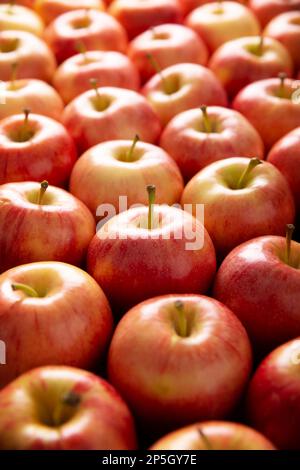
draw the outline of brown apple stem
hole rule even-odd
[[[13,63],[11,67],[11,71],[10,86],[10,90],[15,90],[15,82],[17,78],[18,65],[20,65],[17,63]]]
[[[216,10],[214,11],[218,14],[223,14],[224,12],[223,2],[222,0],[218,0],[218,5]]]
[[[178,330],[179,336],[183,337],[187,337],[187,319],[184,310],[184,305],[182,301],[181,300],[177,300],[176,302],[175,300],[175,307],[178,313]]]
[[[148,53],[146,56],[153,68],[160,77],[161,79],[164,91],[166,94],[170,94],[169,92],[169,88],[168,83],[162,71],[162,70],[157,61],[153,56],[152,54]]]
[[[207,107],[208,106],[204,105],[200,107],[201,110],[203,115],[203,119],[204,129],[206,133],[211,133],[212,129],[211,123],[207,112]]]
[[[257,55],[261,56],[263,52],[264,42],[264,36],[262,35],[261,34],[260,38],[257,48]]]
[[[151,230],[152,230],[153,226],[153,219],[154,209],[155,197],[156,187],[153,185],[149,185],[147,186],[148,198],[148,229]]]
[[[127,151],[126,160],[127,162],[131,162],[136,145],[140,139],[138,135],[135,135],[134,139],[133,140],[132,144],[128,152]]]
[[[14,291],[18,291],[19,290],[23,292],[29,297],[35,297],[35,298],[39,297],[39,296],[35,289],[25,284],[19,283],[13,283],[11,286]]]
[[[30,139],[31,138],[31,134],[29,130],[29,120],[30,110],[28,109],[24,109],[24,119],[22,127],[20,128],[19,137],[19,142],[24,142]]]
[[[199,427],[197,430],[207,450],[213,450],[213,448],[212,444],[210,440],[201,428]]]
[[[81,399],[80,395],[75,392],[71,391],[69,391],[62,396],[61,399],[55,408],[53,414],[53,422],[55,426],[59,426],[65,422],[65,418],[70,415],[70,412],[72,408],[74,408],[80,404],[81,400]]]
[[[278,76],[280,80],[280,83],[278,91],[278,97],[280,98],[284,98],[285,84],[285,79],[287,78],[287,74],[283,72],[278,75]]]
[[[290,265],[291,246],[292,238],[295,227],[293,224],[287,224],[286,229],[286,252],[285,256],[286,264]]]
[[[88,63],[87,53],[87,49],[85,45],[82,41],[78,41],[75,46],[76,50],[81,54],[82,54],[83,58],[85,63]]]
[[[47,189],[49,185],[47,181],[45,181],[45,180],[41,182],[40,189],[38,197],[38,205],[42,205],[43,199]]]
[[[237,189],[241,189],[245,187],[244,186],[246,182],[248,177],[255,167],[263,163],[262,162],[262,161],[257,158],[251,158],[248,165],[242,174],[238,182]]]

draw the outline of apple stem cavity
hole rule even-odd
[[[217,7],[214,12],[214,13],[218,14],[222,14],[224,13],[224,9],[223,0],[218,0],[218,2],[216,3],[218,3]]]
[[[10,0],[8,5],[7,12],[9,14],[13,14],[13,10],[15,5],[15,0]]]
[[[257,158],[251,158],[246,168],[242,174],[239,180],[237,185],[237,189],[243,189],[246,183],[248,177],[255,167],[263,163],[262,162],[262,161]]]
[[[22,127],[20,129],[18,137],[18,142],[25,142],[29,140],[33,137],[34,133],[34,132],[31,131],[29,127],[29,120],[30,110],[28,109],[24,109],[24,119]]]
[[[263,54],[264,42],[264,37],[265,36],[261,35],[257,48],[257,55],[260,56]]]
[[[212,127],[207,111],[207,107],[208,106],[204,105],[200,107],[201,110],[203,115],[203,119],[204,129],[206,133],[211,133],[212,131]]]
[[[152,54],[148,53],[146,56],[153,68],[160,77],[162,82],[163,89],[166,94],[171,94],[171,91],[167,81],[158,62],[157,61],[153,56]]]
[[[183,337],[187,337],[187,319],[184,310],[184,305],[182,301],[181,300],[177,300],[176,302],[175,300],[175,307],[177,311],[178,315],[178,330],[179,336]]]
[[[287,74],[283,72],[278,75],[280,82],[278,93],[278,97],[280,98],[284,98],[285,86],[285,81],[287,77]]]
[[[66,422],[66,418],[70,416],[70,411],[79,405],[81,401],[81,398],[79,394],[75,392],[71,391],[69,391],[64,394],[58,404],[54,410],[53,417],[53,422],[55,426],[59,426]]]
[[[207,450],[213,450],[213,448],[212,444],[210,440],[201,428],[198,428],[197,430]]]
[[[287,224],[286,229],[286,245],[285,262],[290,266],[291,266],[290,262],[291,250],[291,244],[293,235],[295,228],[296,227],[292,224]]]
[[[47,189],[49,185],[47,181],[45,180],[41,182],[40,189],[38,197],[38,205],[42,205],[43,199]]]
[[[25,284],[19,283],[13,283],[11,286],[14,292],[15,291],[21,291],[29,297],[38,298],[39,296],[35,289]]]
[[[147,186],[148,198],[148,230],[152,230],[153,226],[153,215],[154,211],[155,195],[156,189],[155,185],[149,185]]]
[[[131,162],[132,160],[133,155],[135,148],[137,144],[140,140],[139,136],[136,134],[132,142],[132,144],[129,150],[126,155],[126,162]]]
[[[83,56],[84,63],[88,63],[89,62],[87,56],[87,49],[85,45],[82,41],[78,41],[75,46],[76,50]]]

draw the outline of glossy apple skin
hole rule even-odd
[[[81,9],[83,10],[76,10],[65,13],[56,18],[45,30],[44,37],[49,46],[54,53],[59,63],[78,53],[77,46],[79,41],[83,44],[87,50],[97,50],[125,52],[127,47],[127,39],[125,31],[119,23],[111,16],[101,11]],[[74,27],[78,24],[82,24],[87,18],[91,24],[85,27]]]
[[[145,2],[138,0],[134,0],[130,2],[126,0],[113,0],[108,8],[108,12],[120,22],[127,32],[129,38],[133,38],[150,28],[163,24],[172,23],[180,23],[182,19],[182,12],[179,3],[175,0],[153,0]]]
[[[30,9],[26,7],[18,5],[14,5],[10,8],[7,1],[6,5],[0,5],[0,31],[9,30],[21,30],[29,32],[34,34],[38,36],[42,36],[44,25],[40,17]]]
[[[280,15],[274,18],[267,26],[264,31],[264,34],[273,38],[274,38],[283,44],[289,52],[293,60],[296,70],[300,70],[300,56],[299,52],[300,38],[300,5],[299,7],[299,11],[291,11]]]
[[[84,93],[76,98],[65,108],[63,116],[63,123],[74,139],[80,152],[82,152],[99,143],[110,140],[125,139],[133,139],[136,134],[140,136],[140,140],[151,143],[155,143],[159,137],[161,130],[161,126],[158,117],[150,105],[145,98],[136,92],[128,90],[112,87],[103,87],[98,89],[100,96],[107,98],[110,104],[104,111],[97,111],[94,106],[95,100],[95,91],[91,90]]]
[[[21,264],[39,261],[61,261],[77,265],[81,263],[85,255],[89,243],[95,232],[95,223],[92,215],[84,204],[62,189],[51,185],[47,190],[42,205],[36,204],[41,184],[33,182],[17,182],[0,186],[0,268],[2,272],[10,268]]]
[[[21,31],[8,31],[10,30],[0,32],[0,47],[10,47],[13,42],[17,40],[18,44],[16,49],[10,52],[0,52],[0,80],[7,81],[11,79],[12,67],[13,63],[18,63],[18,79],[29,78],[39,79],[45,81],[50,81],[54,73],[56,66],[56,62],[53,54],[44,41],[29,32]]]
[[[78,54],[68,59],[60,65],[56,71],[53,80],[53,84],[66,104],[68,103],[79,95],[91,89],[90,79],[96,79],[99,87],[108,86],[130,89],[138,91],[140,84],[139,74],[133,63],[124,55],[118,52],[112,51],[86,51],[85,56]]]
[[[217,132],[210,133],[204,132],[203,121],[203,114],[199,108],[189,110],[179,114],[171,120],[162,133],[160,141],[160,146],[168,152],[178,165],[184,177],[185,181],[189,181],[193,176],[205,167],[213,162],[237,155],[245,157],[253,157],[254,154],[258,158],[263,159],[264,155],[264,150],[262,141],[258,133],[248,121],[240,114],[233,110],[217,106],[212,106],[207,108],[207,113],[211,121],[216,127]]]
[[[98,284],[84,271],[68,264],[55,262],[40,262],[18,266],[7,271],[0,275],[0,315],[1,339],[6,345],[6,364],[0,367],[0,388],[4,386],[24,372],[38,366],[60,364],[89,369],[102,360],[112,333],[112,314],[107,299]],[[22,283],[28,285],[36,290],[41,297],[36,298],[30,297],[20,291],[15,291],[11,288],[12,283]]]
[[[223,14],[217,11],[219,7],[218,2],[211,3],[203,5],[197,8],[188,15],[185,21],[186,25],[198,33],[205,43],[211,52],[213,52],[224,43],[233,39],[245,36],[255,36],[260,34],[260,26],[254,14],[247,8],[241,4],[230,1],[222,1]]]
[[[80,157],[73,169],[70,181],[70,190],[72,194],[86,204],[95,216],[99,204],[112,204],[118,214],[119,210],[119,196],[127,196],[127,209],[134,204],[148,205],[148,196],[146,190],[147,185],[154,184],[156,188],[156,203],[172,205],[179,202],[183,189],[183,180],[177,165],[169,155],[161,149],[151,144],[140,142],[136,145],[132,161],[123,161],[132,146],[132,141],[126,140],[117,140],[102,143],[90,149]]]
[[[34,6],[36,11],[42,18],[46,24],[49,24],[59,16],[67,12],[79,9],[89,9],[104,10],[104,3],[100,0],[36,0]]]
[[[200,65],[184,63],[171,66],[164,70],[164,82],[159,74],[151,78],[143,87],[142,92],[154,109],[159,117],[162,125],[164,126],[173,118],[182,112],[195,107],[204,105],[212,105],[227,106],[227,96],[221,84],[215,76],[207,69]],[[165,82],[173,84],[175,87],[174,93],[169,94],[165,92]]]
[[[225,421],[209,421],[205,422],[200,422],[174,431],[161,438],[149,448],[152,450],[210,450],[198,431],[202,431],[209,441],[212,450],[275,450],[274,445],[260,433],[249,427],[242,424]]]
[[[211,237],[220,259],[224,258],[232,249],[244,242],[258,236],[267,235],[284,235],[287,223],[293,223],[295,216],[295,210],[293,198],[287,182],[281,173],[270,163],[265,162],[253,169],[243,189],[235,189],[239,180],[249,163],[247,158],[234,157],[212,163],[194,176],[186,186],[181,199],[181,204],[191,204],[194,213],[196,204],[205,204],[205,226]]]
[[[267,25],[271,20],[282,13],[290,11],[300,11],[300,0],[249,0],[249,6],[255,14],[258,19],[263,27]]]
[[[277,77],[279,73],[283,72],[292,77],[293,65],[289,51],[279,42],[275,39],[267,37],[264,38],[263,52],[260,56],[249,51],[249,48],[256,48],[261,40],[259,36],[255,37],[251,36],[236,39],[223,44],[212,56],[209,63],[209,67],[222,83],[230,97],[234,96],[243,88],[250,83],[260,80],[273,77]]]
[[[299,373],[300,363],[299,359],[300,347],[300,340],[298,338],[282,345],[270,353],[259,366],[250,383],[247,400],[249,418],[256,428],[262,432],[271,439],[281,449],[285,449],[300,450],[299,426],[298,428],[300,416],[300,384]]]
[[[179,0],[179,2],[182,7],[184,14],[185,15],[189,13],[198,7],[208,3],[215,3],[215,0]],[[240,3],[246,5],[248,0],[231,0],[234,2]]]
[[[277,96],[279,88],[279,78],[270,78],[250,84],[238,93],[233,102],[233,108],[243,114],[252,124],[257,129],[263,140],[267,150],[268,150],[280,139],[285,135],[300,125],[300,107],[298,103],[294,103],[291,98],[292,94],[296,91],[294,84],[294,80],[286,78],[285,83],[285,91],[287,98],[281,98]]]
[[[299,256],[300,247],[296,242],[292,242],[292,260],[295,265],[296,269],[284,263],[285,247],[285,238],[275,236],[265,236],[246,242],[231,252],[223,262],[217,274],[214,289],[214,296],[230,308],[243,323],[256,349],[264,352],[269,351],[282,343],[300,335],[300,317],[299,313],[300,285]]]
[[[268,155],[267,160],[278,168],[288,181],[293,194],[297,210],[300,211],[300,127],[285,136],[274,145]]]
[[[218,419],[228,414],[236,405],[246,384],[251,368],[251,347],[246,333],[241,324],[228,308],[208,297],[196,295],[178,296],[174,295],[154,298],[135,306],[121,319],[116,329],[110,346],[108,360],[108,372],[109,380],[122,395],[138,419],[152,427],[157,426],[163,430],[205,419]],[[183,302],[185,315],[190,321],[190,334],[186,337],[179,336],[176,329],[176,317],[178,313],[174,304],[177,299]]]
[[[0,120],[13,115],[23,113],[24,109],[29,109],[33,113],[44,115],[59,121],[61,118],[64,106],[62,99],[53,87],[43,81],[34,79],[24,79],[20,80],[16,80],[13,84],[10,80],[1,85],[1,95],[6,106],[0,105]]]
[[[0,393],[0,408],[1,412],[0,427],[0,449],[11,450],[132,450],[137,446],[133,419],[127,405],[113,387],[106,381],[89,372],[71,367],[55,366],[37,368],[24,374],[6,387]],[[63,406],[62,412],[70,416],[62,425],[56,426],[46,421],[49,412],[51,419],[57,408],[61,406],[61,402],[68,393],[78,395],[81,402],[72,409]]]
[[[151,54],[159,66],[161,70],[165,69],[171,65],[185,63],[192,63],[206,65],[208,58],[208,52],[206,47],[203,42],[194,31],[181,25],[164,24],[146,31],[137,37],[129,44],[128,55],[137,67],[139,71],[142,81],[144,82],[157,73],[146,55]]]
[[[87,260],[88,271],[103,288],[110,301],[119,309],[124,310],[148,298],[158,295],[173,293],[184,293],[188,292],[203,293],[207,291],[215,275],[216,265],[215,251],[210,238],[202,224],[188,213],[177,208],[162,205],[155,208],[155,217],[162,218],[162,227],[148,230],[146,223],[148,212],[148,207],[132,208],[112,218],[102,226],[90,243]],[[203,234],[203,246],[192,246],[196,249],[186,249],[187,241],[192,242],[196,240],[194,235],[196,231]]]

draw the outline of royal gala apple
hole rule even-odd
[[[224,1],[222,2],[216,2],[205,4],[192,11],[185,21],[185,24],[199,34],[206,44],[211,52],[215,51],[219,47],[226,42],[230,40],[245,36],[255,36],[260,34],[260,26],[254,14],[246,7],[238,3],[230,1]]]
[[[112,332],[112,316],[108,302],[103,292],[97,283],[86,273],[80,269],[64,263],[54,262],[38,262],[15,267],[0,275],[0,305],[1,313],[0,320],[1,340],[6,344],[6,364],[0,366],[0,388],[8,383],[24,372],[38,366],[57,364],[70,365],[77,367],[88,368],[93,367],[102,359]]]
[[[251,368],[251,347],[246,333],[241,324],[229,309],[220,303],[208,297],[196,295],[171,295],[151,299],[136,306],[123,317],[117,326],[109,349],[108,366],[109,379],[125,399],[134,413],[145,425],[159,427],[160,431],[204,419],[218,419],[231,412],[239,400],[248,378]]]
[[[104,4],[102,0],[35,0],[34,6],[36,11],[42,18],[45,22],[47,24],[51,23],[55,18],[65,13],[73,10],[82,9],[87,9],[104,10]]]
[[[155,143],[159,137],[161,130],[161,126],[158,117],[150,105],[145,98],[136,92],[119,88],[111,87],[104,87],[98,88],[94,82],[95,89],[86,92],[71,101],[65,109],[63,116],[63,122],[66,127],[75,140],[79,150],[84,151],[93,146],[104,141],[122,139],[133,139],[137,133],[141,140],[150,143]]]
[[[19,5],[14,5],[14,1],[9,4],[8,1],[5,5],[0,5],[0,31],[9,30],[21,30],[25,31],[41,36],[43,32],[44,26],[42,21],[40,17],[30,9],[26,7]]]
[[[164,24],[146,31],[134,39],[129,45],[128,54],[131,59],[137,67],[143,82],[144,82],[156,73],[158,68],[161,70],[174,64],[189,63],[194,63],[204,65],[207,63],[208,55],[207,49],[203,42],[194,31],[181,25]],[[153,57],[152,61],[148,56]]]
[[[287,242],[284,237],[272,236],[260,237],[245,243],[233,250],[223,262],[217,275],[214,290],[215,297],[229,307],[238,317],[244,325],[257,350],[261,352],[269,351],[282,343],[300,335],[300,316],[299,312],[300,292],[300,244],[291,241],[291,227],[289,224]]]
[[[244,157],[251,157],[256,154],[259,158],[263,158],[264,152],[262,140],[257,132],[249,122],[239,113],[233,110],[215,106],[208,107],[202,106],[201,108],[191,109],[179,114],[172,119],[163,131],[160,141],[160,146],[168,152],[178,165],[186,181],[190,180],[195,174],[206,166],[216,161],[238,155]]]
[[[300,441],[298,429],[298,425],[300,417],[300,381],[299,377],[300,361],[300,340],[298,338],[280,346],[268,355],[259,366],[250,384],[247,400],[248,404],[248,412],[249,418],[256,428],[267,435],[280,449],[288,450],[287,449],[300,450]]]
[[[34,182],[18,182],[14,183],[8,183],[0,186],[0,268],[2,272],[10,268],[21,264],[39,261],[61,261],[73,264],[80,264],[84,257],[89,243],[95,232],[95,223],[92,215],[84,204],[73,196],[62,189],[52,186],[48,187],[47,182],[38,183]]]
[[[230,97],[234,96],[243,88],[250,83],[260,80],[272,77],[277,77],[279,73],[284,72],[288,76],[292,76],[293,64],[289,52],[280,42],[273,38],[252,36],[240,38],[227,42],[219,48],[217,50],[210,59],[209,67],[222,83]]]
[[[58,91],[65,102],[68,103],[82,93],[90,89],[90,79],[96,79],[99,87],[108,86],[138,90],[140,83],[138,71],[132,62],[124,55],[118,52],[112,51],[87,51],[76,55],[68,59],[60,65],[55,74],[53,80],[53,84]]]
[[[78,43],[82,43],[87,50],[100,50],[125,52],[127,47],[127,39],[125,31],[119,23],[111,16],[103,12],[95,10],[81,9],[83,10],[76,10],[65,13],[56,18],[46,29],[44,35],[46,41],[54,53],[59,63],[76,54],[77,52]]]
[[[65,184],[69,178],[73,166],[77,157],[75,145],[72,139],[62,125],[53,119],[43,116],[34,114],[29,116],[27,110],[24,115],[14,115],[0,121],[0,184],[18,181],[39,181],[46,180],[51,184],[60,186]]]
[[[24,374],[6,387],[0,391],[0,449],[13,450],[131,450],[136,448],[137,444],[133,420],[126,404],[115,390],[109,383],[93,374],[73,367],[52,366],[38,368]]]
[[[254,158],[250,160],[246,158],[234,157],[212,163],[203,169],[190,180],[183,193],[181,202],[184,206],[189,204],[194,215],[198,204],[204,204],[205,210],[205,226],[211,237],[217,252],[221,258],[235,247],[248,240],[263,235],[284,235],[286,224],[294,222],[295,210],[293,198],[287,182],[282,174],[271,164]]]
[[[151,446],[150,450],[242,450],[276,450],[271,442],[260,433],[249,427],[238,423],[223,421],[209,421],[207,422],[201,422],[191,425],[185,427],[172,432],[161,438]]]
[[[133,141],[123,140],[108,141],[89,149],[77,162],[72,172],[70,183],[70,190],[72,194],[85,203],[96,217],[98,207],[102,206],[102,210],[106,211],[110,203],[114,216],[120,210],[124,210],[135,204],[147,204],[148,200],[145,187],[150,184],[156,184],[157,204],[166,204],[171,205],[179,202],[183,189],[183,180],[177,165],[169,155],[160,148],[148,143],[138,142],[138,136]],[[120,207],[120,198],[126,198],[126,205],[124,209]],[[97,214],[104,217],[104,213]]]
[[[300,11],[300,0],[249,0],[249,6],[259,20],[263,27],[267,25],[271,20],[282,13],[292,11]]]

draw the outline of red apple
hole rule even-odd
[[[122,139],[132,139],[137,133],[141,140],[151,143],[155,143],[160,135],[161,129],[158,117],[150,105],[143,96],[134,91],[111,87],[106,87],[98,88],[95,84],[95,90],[91,90],[84,93],[73,100],[65,109],[63,116],[63,122],[66,127],[75,140],[80,151],[84,151],[93,146],[104,141]]]
[[[208,52],[203,42],[194,31],[181,25],[163,24],[144,32],[133,40],[129,45],[128,54],[131,59],[137,67],[143,82],[144,82],[156,73],[158,68],[162,70],[174,64],[191,63],[206,65],[208,57]],[[149,60],[149,55],[153,57],[153,61]],[[156,67],[153,66],[154,59]]]
[[[34,8],[37,12],[47,24],[51,23],[55,19],[62,14],[73,10],[82,9],[89,9],[104,10],[104,4],[102,0],[35,0]]]
[[[255,14],[263,27],[270,21],[278,15],[285,12],[292,11],[300,11],[300,0],[249,0],[249,6]]]
[[[300,336],[300,316],[299,312],[300,292],[300,272],[299,268],[300,250],[300,244],[295,242],[290,243],[290,225],[287,240],[287,243],[283,237],[271,236],[260,237],[243,244],[230,253],[221,266],[217,276],[214,291],[215,297],[229,307],[238,317],[244,325],[257,350],[268,351],[288,340]]]
[[[0,366],[0,388],[8,383],[24,372],[38,366],[60,364],[86,368],[94,367],[103,357],[112,332],[112,314],[106,298],[103,292],[96,282],[86,273],[78,268],[64,263],[52,262],[38,262],[15,267],[0,275],[0,322],[1,340],[6,344],[6,364]]]
[[[60,186],[65,184],[69,178],[73,166],[77,158],[75,144],[64,127],[56,121],[47,117],[35,114],[28,116],[28,111],[25,111],[25,120],[23,115],[14,115],[0,121],[0,184],[18,181],[39,181],[46,180],[51,184]]]
[[[20,5],[27,6],[25,7],[32,8],[33,10],[34,6],[35,0],[19,0],[16,2]],[[5,4],[9,3],[9,0],[0,0],[0,4]],[[15,3],[11,1],[10,3]]]
[[[10,3],[7,1],[5,5],[0,5],[0,31],[9,30],[20,30],[29,32],[39,36],[43,34],[44,25],[40,17],[34,12],[30,9],[26,7],[19,5],[15,5],[13,1]]]
[[[219,48],[213,55],[209,63],[209,67],[219,79],[224,86],[230,97],[234,96],[243,88],[250,83],[260,80],[272,77],[277,77],[280,72],[283,72],[290,76],[292,75],[293,66],[290,54],[286,48],[279,42],[275,39],[267,37],[259,37],[251,36],[249,37],[244,37],[229,41]]]
[[[277,445],[281,449],[300,449],[299,425],[298,427],[300,416],[300,381],[299,377],[300,359],[300,342],[299,338],[282,345],[269,354],[259,366],[250,384],[248,395],[248,411],[251,422]]]
[[[58,91],[65,102],[68,103],[77,96],[90,89],[90,79],[96,79],[99,87],[108,86],[138,90],[140,82],[138,72],[134,65],[126,56],[118,52],[110,51],[103,52],[101,51],[87,51],[76,55],[68,59],[60,65],[55,74],[53,80],[53,84]]]
[[[216,161],[231,157],[235,155],[246,157],[251,157],[256,154],[258,158],[263,158],[264,152],[262,140],[257,132],[247,120],[240,114],[233,110],[215,106],[209,107],[204,106],[199,109],[191,109],[179,114],[170,121],[161,135],[160,144],[162,148],[166,150],[177,163],[186,181],[190,180],[195,174],[206,166]]]
[[[77,53],[78,43],[82,43],[87,50],[97,50],[126,52],[127,44],[127,39],[125,31],[119,23],[111,16],[103,12],[95,10],[82,9],[68,12],[56,18],[46,29],[44,35],[46,41],[55,54],[58,62],[60,63]]]
[[[271,442],[261,434],[253,429],[242,424],[223,421],[209,421],[207,422],[201,422],[187,426],[172,432],[161,438],[151,446],[151,450],[217,450],[272,450],[276,450]]]
[[[205,4],[192,11],[185,21],[186,25],[198,33],[204,41],[211,52],[215,51],[219,47],[226,42],[230,40],[245,36],[255,36],[260,34],[260,26],[254,14],[246,7],[238,3],[229,1],[216,2]]]
[[[13,64],[18,63],[18,78],[33,78],[46,81],[50,81],[54,73],[56,65],[55,59],[52,52],[42,40],[30,33],[23,31],[11,31],[0,31],[0,80],[7,81],[11,79],[11,72]]]
[[[0,392],[0,449],[11,450],[131,450],[136,448],[136,438],[133,420],[126,404],[112,386],[104,380],[86,371],[69,367],[56,366],[35,369],[23,375],[10,384]]]
[[[41,184],[34,182],[16,182],[0,186],[0,271],[4,271],[12,267],[22,264],[37,261],[62,261],[73,264],[80,264],[85,255],[87,247],[95,232],[95,223],[92,215],[83,203],[62,189],[53,186],[47,187],[46,181]]]

